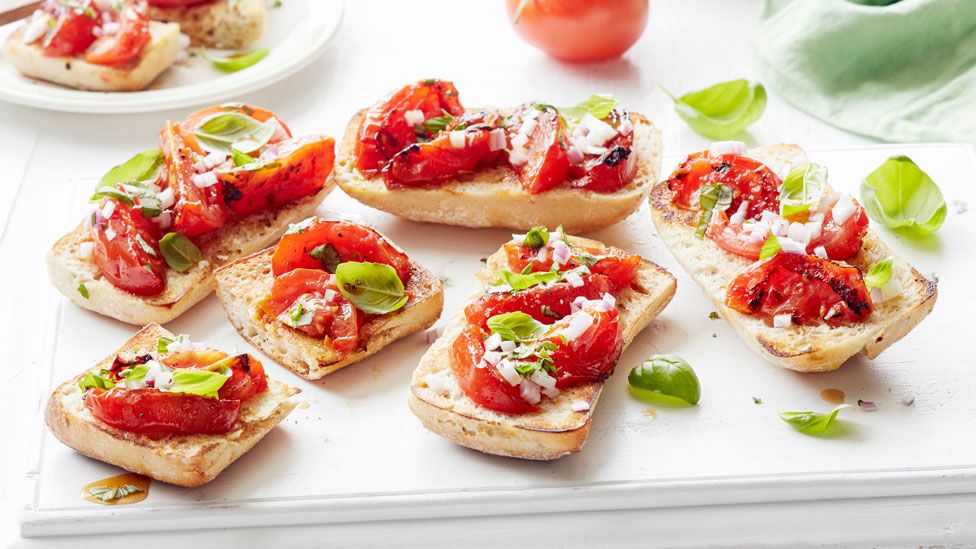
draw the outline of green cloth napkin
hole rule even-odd
[[[956,141],[976,143],[976,0],[767,0],[755,42],[766,82],[788,101],[808,113],[840,128],[889,141]]]

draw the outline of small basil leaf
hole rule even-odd
[[[698,378],[691,366],[683,359],[675,355],[656,355],[648,358],[644,363],[632,369],[628,377],[628,382],[638,396],[646,396],[642,392],[658,394],[678,399],[690,405],[697,404],[700,398],[700,386]]]
[[[341,293],[357,308],[369,314],[384,314],[401,308],[407,303],[408,299],[404,294],[404,287],[394,268],[384,264],[367,262],[345,262],[338,265],[335,273],[336,281]]]
[[[83,392],[90,388],[109,389],[114,387],[116,384],[105,375],[107,372],[103,370],[102,375],[90,373],[87,374],[78,385]]]
[[[808,434],[820,433],[826,430],[835,420],[840,410],[847,408],[854,408],[849,404],[843,404],[838,406],[828,414],[815,413],[811,411],[805,412],[783,412],[779,414],[779,417],[795,429],[803,433]]]
[[[674,102],[676,111],[696,133],[715,139],[726,139],[738,134],[751,124],[760,118],[764,111],[767,99],[764,87],[758,83],[754,83],[742,79],[717,84],[704,89],[676,97],[667,90],[661,87]]]
[[[157,353],[164,354],[168,353],[168,345],[174,342],[174,339],[163,336],[164,337],[160,337],[157,343]]]
[[[76,289],[83,298],[88,299],[89,297],[89,293],[87,289],[84,285],[85,284],[82,284]]]
[[[945,220],[947,208],[941,191],[934,181],[909,158],[905,156],[897,156],[889,159],[877,169],[867,176],[861,184],[860,191],[861,200],[871,218],[890,228],[902,228],[919,236],[929,235],[937,230]]]
[[[442,110],[443,116],[431,118],[423,122],[421,131],[425,131],[431,134],[436,134],[446,129],[446,128],[455,118],[451,115],[446,110]],[[427,136],[425,132],[423,136]]]
[[[775,235],[770,235],[762,246],[759,258],[761,260],[775,255],[782,249]]]
[[[302,303],[298,303],[291,311],[289,317],[291,326],[296,328],[310,324],[314,318],[314,312],[305,310]]]
[[[733,191],[732,187],[722,184],[717,184],[713,185],[703,185],[700,190],[700,197],[699,201],[703,211],[698,224],[695,235],[699,239],[703,239],[705,233],[714,211],[725,211],[730,207],[733,195]]]
[[[200,122],[193,132],[198,143],[204,150],[229,155],[235,149],[243,153],[250,153],[259,149],[269,141],[275,130],[272,126],[261,122],[247,115],[235,112],[225,112],[212,115]]]
[[[236,149],[232,147],[231,152],[232,159],[236,167],[241,167],[250,164],[256,163],[257,160],[251,156]]]
[[[487,321],[487,325],[493,334],[498,333],[504,339],[519,342],[527,342],[536,339],[545,333],[546,327],[524,312],[516,311],[492,316]]]
[[[889,281],[892,275],[893,258],[890,257],[871,266],[868,273],[863,278],[865,285],[871,287],[882,287]]]
[[[781,204],[781,214],[785,217],[805,211],[820,200],[827,183],[827,168],[816,164],[809,163],[790,172],[784,181],[780,189],[779,199]]]
[[[100,179],[99,187],[107,186],[112,187],[121,183],[154,181],[165,159],[164,153],[156,148],[138,153],[122,164],[112,168]]]
[[[177,368],[172,370],[173,386],[166,392],[192,394],[206,397],[217,398],[219,389],[223,386],[229,377],[220,371],[214,371],[191,368]],[[222,369],[229,374],[227,367]]]
[[[251,66],[266,57],[270,50],[266,48],[262,49],[235,52],[226,56],[211,56],[206,53],[205,47],[201,47],[200,54],[203,58],[211,62],[218,69],[224,72],[235,72]]]
[[[341,261],[339,254],[335,247],[330,242],[316,247],[309,251],[308,255],[314,259],[318,259],[322,261],[323,266],[329,273],[335,273],[337,268]]]
[[[606,258],[608,256],[600,256],[594,255],[588,252],[582,252],[574,255],[579,262],[583,265],[589,268],[593,267],[597,263],[601,260]]]
[[[547,244],[549,240],[549,234],[545,226],[535,226],[526,235],[521,245],[524,247],[528,247],[537,250],[541,248]]]
[[[599,119],[603,119],[609,116],[612,111],[620,104],[613,95],[607,94],[592,94],[590,97],[571,107],[563,107],[558,109],[559,113],[567,120],[571,122],[578,122],[584,118],[588,113]]]
[[[506,270],[500,270],[495,272],[503,281],[511,287],[513,291],[518,291],[526,289],[542,283],[550,282],[559,279],[561,275],[559,272],[550,271],[532,272],[525,274],[514,273]],[[531,264],[527,267],[531,270]]]
[[[201,260],[201,253],[198,247],[188,238],[180,233],[170,232],[165,235],[159,242],[160,251],[169,266],[178,272],[183,272],[189,269],[195,264]]]

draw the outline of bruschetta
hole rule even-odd
[[[119,349],[89,369],[59,386],[48,400],[45,416],[47,425],[56,438],[79,453],[167,483],[193,487],[209,482],[231,463],[249,450],[296,407],[297,403],[292,397],[301,391],[267,377],[260,361],[248,354],[231,355],[192,341],[185,335],[177,336],[151,323],[137,333]]]
[[[538,226],[525,235],[518,235],[488,258],[486,267],[478,273],[479,283],[464,310],[458,312],[421,360],[413,374],[408,397],[409,407],[427,429],[463,446],[492,454],[529,459],[549,460],[580,451],[589,434],[591,418],[606,378],[613,372],[620,354],[672,299],[677,282],[666,270],[641,258],[591,240],[566,235],[560,230],[550,233]]]
[[[132,324],[163,323],[177,317],[212,291],[211,273],[219,266],[267,247],[281,236],[291,224],[308,217],[334,186],[331,177],[334,155],[334,140],[320,135],[293,137],[287,126],[271,112],[251,105],[232,103],[198,111],[181,122],[167,122],[161,134],[160,148],[143,152],[109,171],[98,185],[92,198],[95,207],[75,229],[60,239],[47,254],[47,266],[52,283],[75,304]]]
[[[429,327],[439,318],[443,304],[443,293],[440,282],[429,270],[413,261],[400,249],[372,228],[349,222],[310,218],[291,227],[276,246],[221,267],[214,274],[217,294],[232,324],[254,346],[281,364],[308,379],[318,379],[375,353],[396,340]]]
[[[569,232],[588,231],[614,224],[638,209],[660,174],[661,134],[646,117],[623,109],[611,95],[595,95],[577,106],[561,109],[538,102],[527,102],[513,109],[464,109],[452,82],[427,80],[407,85],[354,116],[348,124],[337,154],[336,180],[346,193],[365,204],[408,219],[472,227],[504,227],[526,230],[538,225],[562,226]]]
[[[45,0],[39,9],[5,40],[3,48],[5,58],[23,75],[75,88],[99,91],[133,91],[143,89],[177,60],[180,50],[178,25],[149,20],[141,8],[132,4],[95,2],[90,0],[76,2]]]
[[[657,231],[680,263],[714,303],[720,314],[764,359],[780,367],[806,372],[834,370],[858,352],[871,359],[912,330],[933,309],[937,296],[937,286],[890,249],[870,227],[866,212],[854,197],[831,189],[824,168],[810,163],[802,149],[793,145],[773,145],[747,151],[744,143],[723,142],[687,157],[668,179],[656,185],[650,196],[651,214]],[[864,275],[881,262],[889,263],[891,276],[881,286],[869,287]]]
[[[201,45],[209,47],[235,49],[248,46],[260,38],[264,30],[266,14],[265,0],[149,0],[147,13],[152,20],[177,23],[184,34],[188,35],[193,45]]]

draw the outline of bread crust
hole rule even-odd
[[[467,323],[462,308],[447,325],[444,332],[425,353],[412,376],[408,405],[426,428],[460,445],[491,454],[537,460],[549,460],[580,451],[589,434],[592,413],[600,396],[603,382],[584,384],[561,390],[556,397],[543,399],[536,414],[510,414],[495,412],[476,404],[459,387],[449,367],[449,348]],[[639,332],[645,328],[672,299],[677,283],[670,273],[653,263],[642,260],[633,284],[616,296],[625,350]],[[503,248],[489,257],[486,266],[478,273],[479,283],[469,298],[469,302],[481,296],[486,285],[493,280],[495,270],[510,268]],[[569,237],[570,242],[598,249],[607,247],[601,243],[577,237]],[[426,383],[429,376],[439,376],[444,389],[435,389]],[[573,410],[571,406],[576,400],[588,403],[590,409],[581,411]]]
[[[776,328],[768,325],[761,319],[733,310],[724,304],[728,286],[737,274],[755,262],[749,259],[725,252],[709,239],[698,240],[694,236],[698,213],[671,208],[671,193],[665,180],[654,187],[650,197],[651,216],[657,231],[676,259],[708,296],[723,317],[749,345],[767,361],[781,367],[802,372],[834,371],[849,358],[860,353],[870,359],[877,357],[883,350],[906,335],[933,309],[937,296],[937,286],[894,252],[869,227],[861,251],[847,262],[866,272],[876,262],[893,257],[893,276],[898,278],[904,290],[901,295],[876,306],[876,310],[864,321],[833,327],[822,325]],[[795,145],[780,144],[751,149],[748,156],[773,164],[786,164],[792,169],[806,164],[808,160],[802,149]]]
[[[20,27],[7,38],[3,45],[4,56],[17,70],[26,76],[78,89],[98,91],[135,91],[143,89],[175,62],[179,54],[179,25],[150,21],[150,41],[136,59],[120,65],[99,65],[86,62],[83,58],[65,57],[45,57],[39,44],[24,44],[22,38],[26,24]]]
[[[52,393],[45,411],[45,420],[52,433],[61,442],[82,454],[164,482],[189,487],[195,487],[209,482],[234,461],[250,449],[297,406],[297,400],[292,397],[301,391],[269,378],[267,391],[241,403],[238,420],[230,432],[217,435],[171,435],[156,437],[121,430],[106,424],[94,417],[84,404],[83,394],[78,385],[86,374],[109,368],[117,355],[136,356],[155,351],[158,339],[163,336],[174,336],[154,322],[138,332],[119,349],[94,366],[62,384]]]
[[[638,171],[633,182],[620,190],[609,194],[572,188],[566,183],[544,193],[530,194],[522,188],[511,168],[506,165],[480,169],[476,172],[429,188],[407,188],[389,191],[380,176],[365,179],[356,168],[355,145],[357,132],[365,110],[361,110],[350,120],[337,150],[336,175],[339,186],[348,194],[366,205],[412,220],[470,227],[503,227],[526,230],[538,225],[553,227],[562,225],[567,232],[578,233],[599,229],[618,222],[637,210],[660,175],[661,161],[661,132],[643,115],[631,113],[635,129],[634,151],[638,159]]]
[[[217,294],[230,321],[241,335],[262,352],[306,379],[315,380],[366,358],[399,339],[427,328],[434,324],[440,316],[443,306],[443,292],[440,281],[431,271],[411,261],[411,277],[404,290],[411,296],[403,308],[383,315],[376,315],[363,325],[361,332],[362,347],[342,358],[323,338],[313,338],[270,317],[257,304],[270,293],[274,278],[271,268],[273,247],[223,266],[214,273]]]
[[[167,267],[167,286],[163,292],[154,296],[141,297],[118,288],[104,278],[91,258],[82,258],[79,254],[79,245],[90,238],[83,223],[57,241],[46,255],[46,262],[51,283],[63,294],[79,306],[131,324],[165,323],[177,317],[208,295],[213,289],[211,275],[217,267],[266,247],[277,240],[287,229],[289,225],[311,216],[316,208],[334,187],[334,179],[330,176],[321,191],[274,209],[255,213],[240,219],[231,221],[222,227],[194,239],[207,263],[201,266],[200,262],[181,274]],[[79,285],[84,285],[88,293],[87,299],[78,292]]]
[[[190,37],[192,45],[219,48],[236,49],[248,46],[259,39],[263,33],[266,16],[265,0],[237,0],[232,3],[227,0],[218,0],[185,7],[167,7],[148,5],[147,16],[153,20],[170,22],[179,24],[181,31]]]

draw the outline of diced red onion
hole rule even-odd
[[[864,400],[858,402],[863,411],[868,412],[872,412],[877,410],[878,406],[875,402],[869,401],[862,401]]]
[[[812,240],[820,237],[822,233],[822,223],[818,221],[808,221],[805,225],[811,241]]]
[[[844,193],[838,200],[832,209],[834,221],[838,225],[843,225],[855,211],[855,206],[851,197]]]
[[[760,221],[771,226],[781,217],[772,211],[764,210],[761,215]]]
[[[159,215],[151,219],[156,225],[162,229],[168,229],[172,224],[172,214],[168,211],[164,211]]]
[[[45,36],[50,28],[48,22],[51,18],[48,14],[40,10],[36,10],[30,22],[25,29],[23,35],[22,40],[24,44],[30,44]]]
[[[520,166],[524,164],[528,161],[528,154],[526,149],[522,147],[513,147],[509,155],[509,161],[512,165],[516,166]]]
[[[583,400],[575,400],[570,404],[570,408],[575,411],[585,411],[590,409],[590,404]]]
[[[543,388],[554,388],[556,385],[556,379],[552,377],[542,370],[533,370],[529,376],[529,380]]]
[[[111,201],[107,201],[104,205],[101,211],[102,215],[104,219],[110,219],[115,211],[115,202]]]
[[[620,134],[625,136],[630,134],[634,128],[632,121],[628,118],[619,125],[617,129]]]
[[[820,246],[815,247],[813,251],[815,256],[825,259],[828,259],[828,256],[826,250],[824,246],[820,245]]]
[[[568,340],[574,340],[581,336],[593,323],[593,317],[589,314],[583,312],[579,312],[574,314],[570,320],[569,325],[560,332]]]
[[[410,126],[415,126],[424,123],[425,119],[424,114],[422,110],[409,110],[404,113],[404,118]]]
[[[447,377],[440,372],[436,374],[429,374],[425,376],[424,381],[431,390],[438,391],[442,391],[448,388]]]
[[[116,236],[116,232],[110,227],[109,227],[105,229],[104,233],[107,240],[112,241]]]
[[[191,179],[195,186],[199,188],[205,188],[217,184],[218,180],[217,176],[215,172],[203,172],[205,173],[195,174]]]
[[[596,306],[596,310],[600,312],[604,312],[609,311],[615,308],[616,302],[615,297],[609,293],[605,293],[600,303]]]
[[[797,242],[802,243],[805,247],[810,241],[810,236],[804,223],[794,222],[790,224],[788,231],[788,237]]]
[[[871,287],[869,290],[869,296],[873,304],[877,306],[884,302],[881,288],[877,287]]]
[[[121,27],[120,23],[114,21],[110,21],[102,24],[103,35],[113,35],[119,32]]]
[[[574,313],[579,310],[585,307],[588,301],[584,296],[577,296],[571,304],[571,312]]]
[[[538,122],[533,118],[529,118],[523,122],[518,132],[527,136],[531,136],[537,126]]]
[[[92,214],[94,213],[95,218],[94,223],[97,224],[103,224],[106,220],[102,213],[101,209],[93,209],[86,215],[84,225],[88,228],[92,227]]]
[[[582,162],[584,158],[583,152],[574,144],[569,147],[567,152],[568,156],[569,163],[572,165],[576,165]]]
[[[564,275],[565,279],[572,287],[576,288],[583,287],[584,283],[581,277],[577,273],[573,272],[569,272]]]
[[[740,141],[721,141],[712,143],[709,149],[712,155],[737,154],[747,154],[747,147],[745,143]]]
[[[500,348],[502,353],[508,353],[514,351],[517,345],[515,341],[506,340],[501,342]]]
[[[502,360],[498,367],[498,371],[505,381],[514,386],[518,385],[522,379],[519,373],[515,370],[514,366],[510,360]]]
[[[789,229],[790,222],[784,219],[780,218],[773,223],[772,228],[772,233],[778,237],[787,237]]]
[[[486,351],[493,351],[497,349],[501,346],[502,340],[501,334],[498,333],[494,333],[486,339],[484,343]]]
[[[747,210],[749,202],[744,200],[740,205],[738,209],[729,219],[730,224],[735,225],[741,225],[744,223]]]
[[[531,404],[537,404],[541,401],[540,386],[526,379],[522,379],[519,386],[520,390],[520,395],[523,399]]]
[[[494,351],[486,351],[483,356],[483,360],[487,363],[494,366],[500,361],[502,357],[501,353]]]
[[[430,328],[425,332],[426,342],[429,345],[436,341],[439,336],[438,329],[436,328]],[[327,290],[330,291],[332,290]]]
[[[553,250],[553,256],[555,261],[560,265],[566,264],[571,258],[571,251],[568,245],[566,245],[563,241],[559,240],[554,241],[550,239],[551,246]]]
[[[524,134],[518,133],[511,139],[511,143],[512,147],[524,147],[528,142],[528,137]]]
[[[79,244],[79,256],[86,259],[90,257],[93,253],[94,243],[90,241],[84,241]]]
[[[335,290],[330,289],[326,289],[325,293],[324,294],[324,298],[327,302],[331,302],[335,299],[337,294],[336,294]],[[434,331],[435,331],[436,334],[436,328]]]
[[[456,149],[463,149],[466,145],[466,133],[463,131],[459,131],[455,130],[449,132],[449,141],[452,147]]]
[[[489,133],[489,150],[493,152],[499,150],[506,148],[507,143],[505,130],[502,128],[496,128]]]
[[[901,401],[904,406],[912,406],[915,400],[915,395],[913,395],[909,396],[903,397]]]
[[[791,239],[787,237],[777,237],[777,240],[783,252],[806,255],[806,246],[802,243]]]
[[[773,323],[774,327],[780,328],[784,327],[788,327],[792,325],[792,316],[788,312],[783,314],[775,315],[773,319]]]

